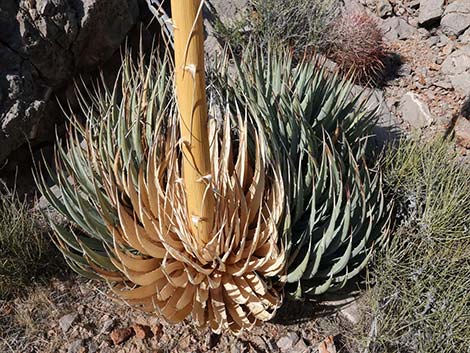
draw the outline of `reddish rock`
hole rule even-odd
[[[134,331],[133,329],[128,327],[129,328],[116,329],[111,332],[110,337],[114,345],[118,345],[124,342],[134,335]]]
[[[153,325],[151,329],[154,336],[160,336],[163,332],[163,325],[159,323],[155,325]]]
[[[152,332],[149,326],[145,325],[138,324],[134,324],[132,327],[135,333],[135,336],[140,339],[143,340],[152,336]]]
[[[470,121],[464,118],[460,117],[457,121],[454,129],[457,142],[463,147],[470,149]]]

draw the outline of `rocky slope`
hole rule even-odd
[[[365,9],[376,18],[383,30],[391,52],[397,55],[401,62],[397,77],[390,80],[377,93],[384,114],[391,114],[391,123],[404,132],[419,131],[426,134],[438,131],[445,134],[454,133],[464,155],[468,154],[470,146],[470,117],[466,107],[470,94],[470,0],[445,0],[348,0],[349,5]]]

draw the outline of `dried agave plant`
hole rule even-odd
[[[114,294],[140,309],[161,314],[169,322],[178,323],[190,315],[201,326],[209,325],[214,332],[229,330],[235,332],[251,326],[260,320],[270,320],[281,301],[280,291],[272,287],[270,279],[284,271],[284,249],[278,245],[278,225],[283,216],[284,193],[279,161],[266,159],[266,137],[258,125],[239,112],[226,111],[223,125],[211,120],[211,158],[212,178],[207,185],[215,194],[215,219],[210,243],[202,244],[191,229],[193,220],[186,207],[187,197],[182,181],[180,139],[169,63],[152,56],[148,65],[141,59],[136,66],[127,55],[120,76],[122,86],[109,91],[103,86],[96,92],[88,91],[81,95],[82,110],[88,121],[83,127],[75,116],[71,117],[72,128],[65,148],[58,144],[56,156],[56,172],[47,171],[61,191],[58,198],[47,187],[43,175],[39,176],[38,184],[51,205],[74,224],[70,229],[51,222],[56,235],[56,241],[68,263],[75,271],[88,277],[104,279],[110,283]],[[86,102],[87,97],[92,99],[92,105]]]
[[[352,95],[352,83],[349,79],[328,75],[321,61],[306,61],[294,63],[290,54],[269,52],[266,57],[254,52],[245,55],[238,65],[238,73],[233,80],[221,67],[216,71],[214,80],[220,89],[230,85],[232,104],[245,106],[253,117],[263,125],[265,130],[277,144],[270,144],[283,161],[283,178],[286,190],[287,209],[283,227],[283,241],[286,245],[287,255],[286,292],[297,299],[322,294],[342,287],[365,267],[374,249],[387,240],[388,210],[382,190],[380,171],[368,169],[365,157],[368,138],[376,121],[376,111],[367,108],[367,97],[361,94]]]

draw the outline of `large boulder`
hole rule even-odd
[[[432,25],[439,22],[444,10],[444,0],[420,0],[419,14],[418,21],[420,25],[425,26]]]
[[[119,47],[128,33],[137,22],[139,15],[139,0],[0,0],[0,162],[8,158],[12,152],[27,142],[41,141],[46,134],[50,135],[58,115],[51,112],[52,106],[55,106],[55,97],[63,92],[77,74],[92,70],[107,61]]]
[[[464,32],[468,28],[470,28],[470,0],[456,0],[448,5],[445,10],[444,15],[441,21],[441,26],[445,34],[458,36]]]
[[[453,86],[456,91],[463,95],[470,95],[470,46],[465,46],[450,54],[445,60],[442,65],[441,70],[443,74],[447,76],[450,80]]]
[[[390,41],[400,40],[404,40],[416,38],[419,34],[418,29],[417,29],[406,22],[406,21],[399,17],[392,17],[385,20],[380,23],[380,28],[383,30],[385,38]]]

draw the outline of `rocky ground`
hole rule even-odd
[[[352,326],[359,324],[361,314],[358,303],[343,300],[328,303],[332,305],[342,304],[342,310],[332,312],[333,306],[321,307],[309,303],[293,302],[287,303],[280,311],[275,321],[254,328],[237,337],[211,334],[207,329],[201,330],[188,320],[178,325],[169,325],[155,316],[137,312],[119,303],[112,302],[106,294],[107,287],[98,283],[73,277],[63,280],[56,279],[44,286],[39,286],[23,297],[10,302],[0,303],[0,352],[43,353],[44,352],[90,353],[199,352],[226,352],[233,353],[254,352],[305,353],[309,352],[332,353],[339,351],[349,351],[355,344],[352,338],[344,335],[352,332]],[[322,314],[326,309],[330,314],[326,316]]]
[[[463,156],[468,156],[470,145],[470,114],[468,101],[470,94],[470,2],[466,0],[445,1],[441,0],[402,1],[396,0],[361,0],[363,5],[377,20],[384,32],[388,47],[398,64],[383,88],[375,90],[374,94],[377,103],[381,105],[382,121],[402,132],[428,135],[434,133],[455,134],[456,141]]]
[[[378,89],[365,88],[366,94],[372,94],[371,105],[380,105],[381,128],[377,131],[380,139],[390,139],[401,133],[411,133],[427,135],[436,133],[454,134],[462,155],[468,155],[470,147],[470,111],[468,99],[470,99],[470,2],[466,0],[340,0],[348,11],[364,11],[374,18],[383,32],[389,54],[385,83]],[[231,6],[214,1],[217,12],[226,20],[233,19],[248,2],[243,0],[228,1]],[[208,36],[206,48],[210,51],[216,51],[213,37]],[[358,86],[358,90],[365,89]]]
[[[0,352],[66,352],[70,353],[119,352],[283,352],[295,353],[314,352],[326,353],[341,352],[356,352],[353,334],[356,327],[368,324],[359,301],[328,316],[317,318],[320,312],[317,306],[304,303],[289,304],[281,310],[280,318],[236,337],[211,335],[207,330],[200,331],[189,321],[177,326],[170,326],[155,317],[136,312],[120,304],[112,302],[106,295],[106,287],[67,274],[66,279],[56,279],[32,290],[23,297],[7,302],[0,302]],[[383,28],[390,53],[399,64],[391,71],[389,79],[381,89],[369,89],[375,103],[381,106],[381,129],[377,130],[385,139],[396,133],[416,133],[426,135],[437,133],[455,135],[457,145],[463,156],[470,157],[470,0],[348,0],[346,5],[368,11]],[[7,45],[0,40],[0,50],[7,50]],[[303,317],[302,322],[293,322],[291,317]],[[13,90],[16,81],[12,78],[9,82]],[[7,99],[14,99],[11,92]]]

